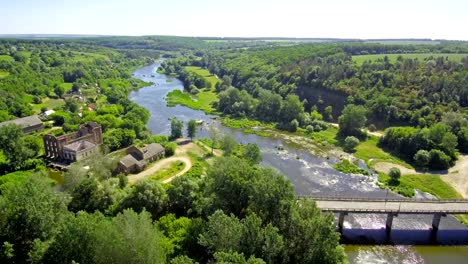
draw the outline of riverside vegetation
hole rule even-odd
[[[342,263],[347,261],[331,214],[322,214],[311,200],[296,200],[290,181],[271,169],[257,166],[261,159],[257,145],[250,145],[240,149],[229,138],[223,139],[226,157],[215,158],[211,166],[199,156],[187,175],[175,179],[169,184],[162,185],[155,180],[144,180],[129,186],[126,176],[115,173],[116,162],[112,157],[118,157],[121,149],[132,144],[159,142],[174,153],[174,144],[167,137],[151,135],[146,127],[149,116],[148,112],[128,99],[128,92],[148,84],[132,78],[131,71],[162,56],[190,51],[204,46],[205,41],[189,38],[155,37],[143,43],[141,38],[108,38],[65,40],[0,40],[0,122],[52,109],[57,112],[50,116],[44,132],[24,136],[18,126],[5,126],[0,129],[1,165],[0,192],[0,263],[155,263]],[[41,158],[43,147],[40,139],[42,133],[60,133],[75,130],[81,122],[96,121],[102,125],[105,151],[116,151],[109,155],[97,155],[81,163],[73,165],[64,175],[63,184],[58,189],[50,178]],[[158,46],[158,51],[149,50],[147,44]],[[225,45],[230,49],[241,43]],[[223,44],[214,44],[214,49]]]

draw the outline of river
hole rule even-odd
[[[170,134],[170,123],[169,118],[174,117],[186,122],[192,119],[197,120],[204,120],[204,125],[200,129],[197,137],[207,137],[207,127],[212,124],[216,126],[224,133],[229,133],[241,143],[256,143],[260,147],[263,157],[262,166],[270,166],[284,174],[293,183],[297,195],[364,197],[398,197],[393,193],[388,193],[377,186],[375,177],[345,174],[337,171],[331,167],[337,162],[334,158],[328,159],[317,157],[299,146],[280,137],[261,137],[254,134],[248,134],[239,129],[232,129],[221,125],[213,116],[207,115],[202,111],[194,110],[183,106],[167,107],[165,100],[167,93],[175,89],[183,90],[183,86],[180,80],[156,72],[158,63],[138,69],[134,73],[134,77],[154,84],[129,94],[130,100],[148,109],[151,115],[148,126],[153,134]],[[345,248],[351,263],[441,263],[468,263],[468,247],[452,245],[468,245],[468,229],[457,221],[453,216],[443,217],[437,239],[438,243],[452,246],[358,246],[350,245]],[[343,237],[348,243],[371,244],[388,242],[384,229],[386,216],[370,214],[355,214],[346,217]],[[420,215],[402,215],[394,218],[392,235],[389,244],[417,245],[426,243],[430,235],[432,216]],[[419,197],[426,196],[421,193]],[[283,147],[279,151],[278,146]]]

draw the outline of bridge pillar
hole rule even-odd
[[[437,231],[439,228],[439,226],[441,219],[442,216],[446,216],[445,215],[440,213],[436,213],[433,218],[432,225],[433,231]]]
[[[344,226],[344,222],[345,216],[348,214],[345,212],[341,212],[339,213],[338,224],[338,230],[341,234],[343,232]]]
[[[386,227],[386,232],[389,233],[391,232],[393,222],[393,218],[398,215],[394,213],[389,213],[387,214]]]

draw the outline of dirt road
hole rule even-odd
[[[167,183],[171,181],[176,177],[180,176],[184,174],[188,171],[189,171],[192,166],[192,162],[191,161],[188,157],[181,156],[179,157],[172,157],[161,160],[155,163],[153,166],[146,170],[137,174],[128,176],[128,181],[129,183],[133,183],[146,177],[152,176],[153,175],[157,172],[164,168],[169,166],[172,163],[177,161],[181,161],[185,163],[185,168],[181,171],[175,175],[163,181],[163,183]]]

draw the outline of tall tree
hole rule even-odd
[[[174,139],[181,138],[182,136],[182,134],[183,122],[174,117],[174,118],[171,119],[171,138]]]
[[[188,122],[187,129],[187,133],[191,140],[196,136],[197,132],[197,124],[195,120],[191,120]]]
[[[366,117],[366,109],[362,106],[351,105],[346,106],[343,110],[341,115],[338,120],[339,124],[339,132],[344,136],[361,136],[362,134],[361,128],[364,127],[367,120]]]

